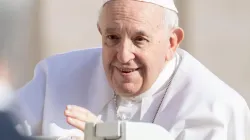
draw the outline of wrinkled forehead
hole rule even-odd
[[[127,25],[131,24],[140,26],[140,24],[143,25],[158,26],[162,25],[162,24],[164,20],[164,8],[153,4],[130,0],[114,0],[107,2],[104,6],[102,10],[100,18],[100,22],[105,25],[110,24],[116,24],[121,21]]]

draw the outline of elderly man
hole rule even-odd
[[[220,80],[188,53],[178,47],[184,37],[184,33],[182,29],[178,27],[178,21],[177,10],[172,0],[109,0],[104,2],[100,15],[98,23],[98,28],[102,38],[102,48],[95,48],[71,52],[50,57],[42,61],[36,66],[34,78],[25,86],[18,91],[21,110],[24,115],[23,121],[30,135],[62,136],[63,135],[80,135],[84,132],[85,122],[111,121],[122,120],[148,122],[158,124],[165,128],[172,136],[175,140],[247,140],[250,124],[250,111],[244,99],[235,91]]]

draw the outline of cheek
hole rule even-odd
[[[103,47],[102,54],[103,61],[104,67],[108,68],[115,59],[115,54],[116,54],[114,50],[109,48]]]
[[[161,69],[164,66],[165,62],[165,53],[166,52],[157,50],[153,50],[151,51],[144,56],[145,58],[144,60],[145,64],[144,62],[145,68],[145,75],[146,73],[148,77],[155,77],[156,74],[157,76],[157,74]]]

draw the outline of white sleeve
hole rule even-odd
[[[18,123],[20,123],[17,127],[17,129],[22,129],[23,133],[26,135],[41,135],[42,124],[43,116],[44,100],[46,89],[46,65],[44,61],[41,61],[41,62],[37,64],[35,70],[33,79],[22,88],[21,89],[17,91],[17,103],[18,105],[15,113],[16,113],[19,118],[20,119]]]

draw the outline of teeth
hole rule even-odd
[[[125,72],[132,72],[136,70],[134,69],[120,69],[120,71]]]

